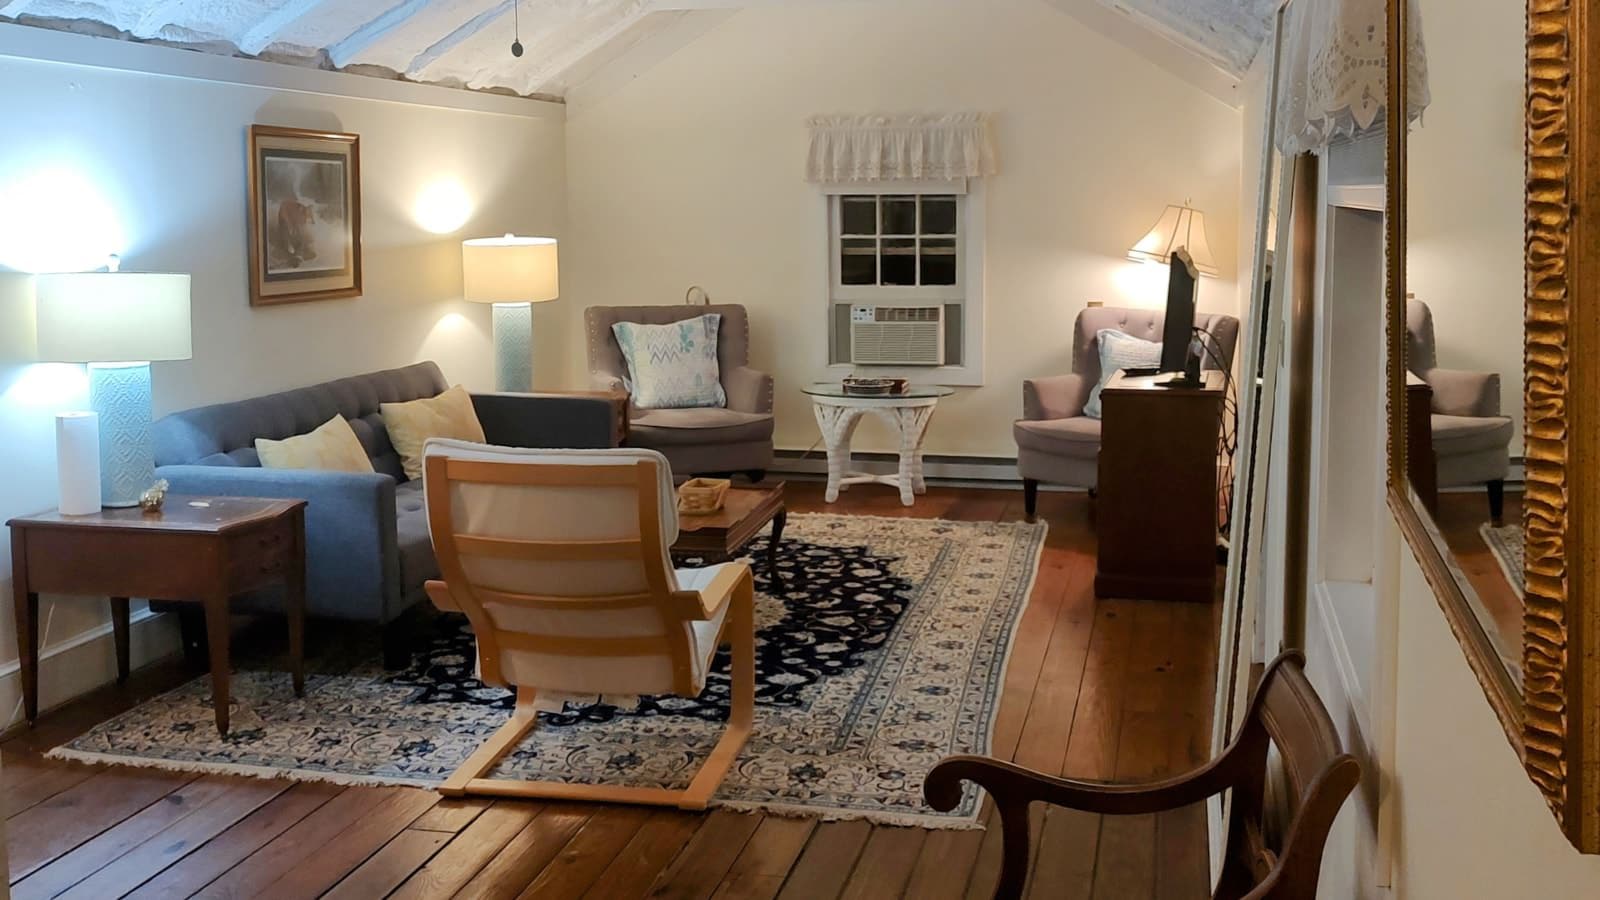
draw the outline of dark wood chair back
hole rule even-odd
[[[973,781],[989,792],[1000,814],[1004,840],[1002,874],[994,896],[1000,900],[1019,898],[1027,879],[1031,841],[1028,805],[1035,800],[1104,815],[1149,814],[1200,802],[1215,794],[1232,791],[1224,860],[1214,897],[1218,900],[1285,900],[1315,897],[1323,852],[1334,818],[1360,779],[1360,765],[1343,750],[1332,721],[1304,673],[1304,654],[1290,650],[1268,664],[1247,708],[1246,720],[1238,736],[1214,760],[1183,776],[1148,784],[1105,784],[1050,777],[1007,763],[982,757],[958,756],[941,761],[925,781],[925,796],[932,807],[948,811],[960,800],[964,781]],[[1276,746],[1284,773],[1284,828],[1274,830],[1265,820],[1269,749]]]

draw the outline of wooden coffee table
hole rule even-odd
[[[773,577],[777,576],[776,561],[777,548],[786,522],[786,511],[784,503],[784,483],[780,481],[748,485],[735,485],[728,490],[722,510],[708,515],[679,514],[679,537],[670,549],[673,554],[699,556],[718,561],[725,561],[737,557],[769,522],[772,527],[767,552],[767,564]]]

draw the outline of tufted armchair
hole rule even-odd
[[[1514,434],[1513,420],[1500,411],[1501,383],[1499,374],[1438,368],[1433,315],[1425,303],[1413,299],[1407,300],[1407,369],[1432,388],[1431,428],[1438,487],[1485,485],[1492,519],[1497,523],[1503,518],[1503,490],[1510,463],[1509,446]]]
[[[773,461],[773,414],[774,384],[772,376],[749,367],[749,328],[745,307],[733,304],[613,307],[589,307],[585,313],[589,370],[593,385],[600,390],[624,390],[629,368],[611,329],[617,323],[668,324],[710,313],[722,315],[718,338],[718,363],[727,401],[726,408],[666,409],[637,409],[630,404],[627,446],[655,449],[665,456],[677,476],[746,472],[753,482],[761,480]]]
[[[1018,446],[1018,468],[1024,482],[1026,515],[1034,516],[1039,483],[1051,483],[1093,489],[1098,485],[1098,461],[1101,439],[1101,421],[1082,414],[1090,392],[1101,376],[1098,331],[1112,328],[1143,340],[1162,341],[1165,311],[1159,309],[1089,308],[1080,313],[1075,324],[1071,374],[1025,380],[1023,387],[1023,417],[1014,423],[1014,438]],[[1196,315],[1196,326],[1212,335],[1208,343],[1221,361],[1221,366],[1208,356],[1202,361],[1204,369],[1231,369],[1240,323],[1232,316],[1201,313]]]
[[[430,530],[442,578],[427,582],[428,595],[439,609],[466,614],[475,636],[480,677],[489,684],[513,687],[517,702],[509,720],[438,788],[446,797],[465,794],[668,805],[701,810],[726,775],[752,727],[755,689],[754,581],[744,562],[674,570],[668,556],[679,529],[671,472],[661,454],[646,449],[530,450],[434,439],[426,444],[424,478]],[[676,789],[484,778],[536,725],[538,709],[559,709],[566,699],[671,693],[692,698],[705,690],[715,651],[723,640],[731,644],[730,715],[723,734],[687,787]]]

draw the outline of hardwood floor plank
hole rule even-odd
[[[1101,817],[1095,814],[1053,806],[1045,811],[1035,858],[1035,863],[1026,896],[1033,900],[1085,900],[1091,896],[1101,822]]]
[[[937,830],[929,833],[920,851],[911,878],[906,887],[905,897],[921,900],[956,900],[965,896],[966,887],[978,858],[985,832],[977,830]]]
[[[301,783],[293,786],[210,841],[135,890],[129,896],[138,900],[177,900],[191,896],[344,792],[344,788],[326,783]]]
[[[880,826],[874,828],[841,894],[843,900],[876,900],[880,898],[901,896],[909,880],[927,834],[925,829]]]
[[[30,754],[6,752],[0,762],[0,818],[10,818],[73,787],[104,770],[104,768],[46,759]]]
[[[274,880],[252,878],[244,884],[266,883],[266,887],[256,893],[280,900],[294,900],[319,897],[396,837],[440,798],[436,792],[409,788],[398,788],[386,801],[371,809],[333,835],[323,839],[319,829],[307,828],[298,836],[293,829],[279,840],[286,844],[276,856],[281,859],[291,855],[300,856],[300,860]],[[298,842],[307,852],[299,853]]]
[[[506,800],[493,803],[460,832],[459,836],[412,875],[394,892],[393,898],[408,900],[450,896],[464,886],[514,838],[526,828],[544,808],[539,804]]]
[[[385,897],[421,867],[442,847],[454,837],[450,832],[422,829],[407,829],[396,836],[323,895],[324,900],[369,900],[373,898]]]
[[[872,827],[863,820],[820,823],[815,829],[778,895],[781,900],[828,900],[839,896],[870,836]]]
[[[18,881],[195,779],[195,775],[136,769],[107,769],[8,820],[7,827],[12,882]]]
[[[166,795],[35,871],[14,886],[12,893],[14,900],[30,900],[55,897],[147,841],[152,836],[181,821],[195,811],[224,794],[236,783],[234,779],[217,776],[207,776],[188,783]]]
[[[120,895],[147,881],[281,795],[293,786],[288,782],[240,778],[222,794],[146,840],[75,886],[62,897],[89,900]]]
[[[703,816],[674,810],[663,809],[654,812],[630,841],[616,856],[584,896],[596,900],[637,900],[647,895],[656,878],[686,846],[700,826]]]
[[[455,896],[477,900],[492,898],[515,898],[564,847],[598,808],[593,805],[570,803],[552,804],[546,806],[488,862]]]
[[[518,897],[557,900],[581,897],[605,869],[612,857],[629,843],[650,815],[650,810],[643,807],[602,807],[596,811],[559,853],[521,893]]]
[[[412,824],[411,829],[457,833],[463,830],[494,804],[489,798],[444,798]]]
[[[766,816],[762,821],[713,894],[713,900],[771,900],[781,889],[786,876],[803,850],[817,824],[814,820]]]
[[[647,896],[660,900],[705,900],[712,895],[762,821],[763,816],[726,810],[715,810],[706,816],[699,829],[677,856],[657,877]]]

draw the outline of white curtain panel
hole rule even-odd
[[[827,184],[879,181],[947,181],[995,174],[996,166],[989,117],[979,112],[941,115],[897,115],[817,116],[808,121],[811,137],[806,176],[808,181]]]
[[[1283,40],[1283,69],[1279,100],[1279,150],[1291,155],[1316,150],[1340,138],[1353,138],[1384,127],[1387,74],[1387,21],[1385,0],[1293,0],[1286,13]],[[1419,119],[1430,98],[1418,0],[1407,0],[1409,21],[1408,52],[1409,83],[1408,121]]]

